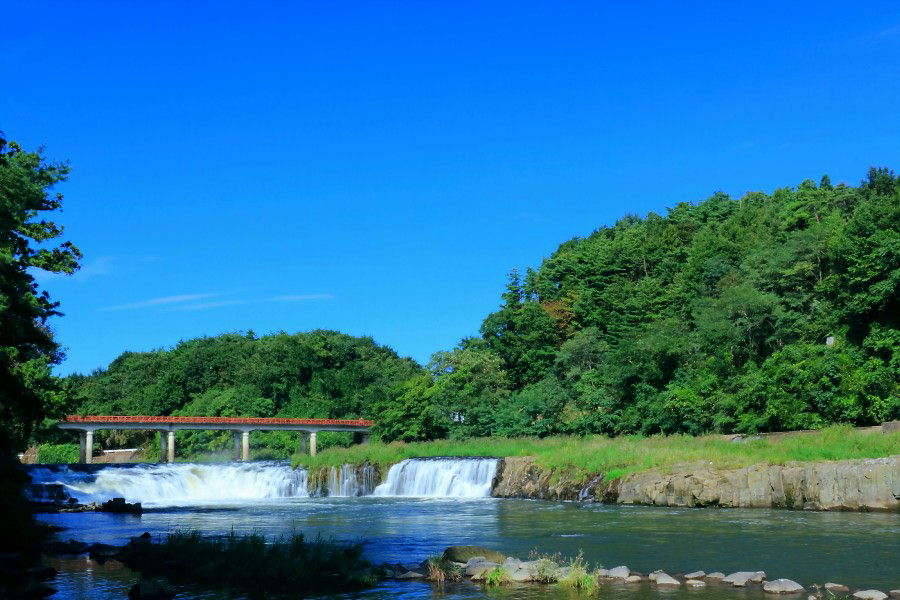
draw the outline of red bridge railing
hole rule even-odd
[[[363,419],[319,419],[285,418],[233,417],[199,417],[177,416],[94,416],[68,415],[61,421],[75,423],[121,423],[133,424],[137,423],[206,424],[212,425],[219,424],[246,425],[329,425],[371,427],[374,421]]]

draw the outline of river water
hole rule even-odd
[[[406,465],[406,484],[400,484],[399,472],[373,491],[342,484],[347,496],[307,497],[304,475],[272,462],[252,465],[184,465],[104,468],[87,471],[37,471],[35,480],[63,482],[81,501],[123,494],[128,500],[146,502],[143,516],[96,513],[41,514],[41,521],[69,528],[62,536],[119,545],[147,530],[156,537],[177,530],[194,529],[211,534],[257,532],[272,537],[293,532],[365,542],[366,555],[373,563],[396,562],[413,563],[440,552],[448,545],[485,545],[525,559],[531,550],[573,556],[582,550],[587,561],[609,567],[624,565],[644,573],[660,568],[672,574],[700,569],[707,571],[765,570],[769,578],[787,577],[806,585],[834,581],[852,586],[886,590],[900,588],[900,514],[806,512],[760,509],[681,509],[486,498],[493,472],[485,463],[452,464],[466,461],[420,461],[432,464]],[[136,576],[115,566],[99,566],[80,558],[55,561],[61,575],[55,584],[61,598],[123,598]],[[469,583],[439,589],[424,583],[387,582],[376,589],[344,598],[480,598],[489,593]],[[758,591],[737,592],[715,588],[659,592],[649,587],[604,586],[601,596],[612,598],[666,598],[763,597]],[[562,591],[555,587],[522,586],[489,592],[491,598],[561,598]],[[414,488],[431,497],[415,497],[407,492]],[[205,597],[193,590],[186,597]],[[447,497],[453,491],[463,497]]]

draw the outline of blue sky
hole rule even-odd
[[[58,372],[87,371],[105,365],[123,351],[169,347],[184,338],[250,329],[260,333],[326,328],[370,336],[420,361],[476,332],[484,315],[497,307],[508,270],[537,264],[559,244],[631,213],[661,212],[680,201],[698,201],[716,191],[770,190],[829,173],[833,180],[856,184],[871,164],[900,168],[900,6],[895,2],[598,3],[176,2],[0,2],[0,130],[30,148],[45,144],[48,156],[72,162],[61,221],[85,254],[84,268],[73,277],[41,277],[66,314],[52,323],[69,356]]]

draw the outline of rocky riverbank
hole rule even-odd
[[[783,465],[756,465],[739,469],[717,469],[704,465],[689,465],[666,472],[651,470],[608,481],[600,473],[588,477],[577,476],[561,471],[542,469],[531,457],[511,457],[502,460],[493,492],[495,497],[520,497],[541,499],[595,501],[609,503],[691,507],[716,506],[750,508],[783,508],[813,510],[850,510],[900,512],[900,455],[883,458],[826,462],[790,463]]]
[[[780,595],[808,594],[811,600],[830,598],[852,598],[856,600],[882,600],[900,598],[900,590],[883,591],[872,589],[851,590],[848,586],[834,582],[814,583],[807,586],[786,578],[768,580],[766,572],[758,570],[739,571],[728,574],[721,572],[698,570],[688,573],[668,573],[660,569],[647,574],[635,572],[623,565],[610,568],[592,568],[579,557],[566,561],[558,557],[537,556],[527,560],[511,557],[495,550],[478,546],[451,546],[439,557],[433,557],[414,565],[386,564],[380,566],[387,577],[403,580],[424,580],[436,582],[454,581],[467,578],[490,587],[516,583],[549,584],[590,592],[605,585],[646,586],[661,590],[672,590],[680,588],[695,589],[714,587],[723,590],[761,589],[765,594]]]

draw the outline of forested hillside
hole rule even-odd
[[[232,334],[183,342],[170,351],[124,354],[103,371],[66,380],[72,404],[80,413],[334,417],[372,417],[385,440],[504,435],[748,432],[820,427],[835,422],[865,425],[900,418],[900,333],[898,327],[900,276],[900,179],[885,169],[873,169],[859,187],[809,182],[767,194],[754,191],[737,200],[720,193],[698,204],[679,203],[664,215],[629,216],[586,237],[566,241],[536,269],[512,273],[499,310],[485,317],[478,337],[465,339],[453,350],[436,352],[426,370],[366,338],[354,338],[333,332],[264,336]],[[191,433],[188,451],[227,447],[226,434]],[[258,442],[288,452],[297,442],[273,434]],[[142,441],[111,438],[108,444]]]
[[[291,335],[283,333],[259,337],[252,334],[228,334],[185,341],[168,350],[123,353],[105,369],[88,376],[72,375],[67,380],[75,410],[82,414],[102,414],[335,418],[373,417],[373,405],[392,396],[394,387],[422,370],[412,360],[399,358],[393,350],[378,345],[369,338],[357,338],[331,331],[316,331]],[[187,433],[179,448],[187,453],[227,448],[232,443],[228,432],[202,432]],[[254,443],[287,453],[297,450],[297,436],[276,433],[254,435]],[[109,446],[150,443],[149,434],[123,431],[103,434],[101,441]],[[343,438],[325,435],[323,442],[328,445],[329,437]]]
[[[396,403],[380,414],[387,437],[411,440],[443,435],[544,435],[560,433],[687,433],[778,430],[820,427],[833,421],[867,425],[899,417],[900,334],[898,330],[900,274],[900,180],[886,169],[873,169],[859,187],[832,186],[827,176],[769,194],[756,192],[734,200],[721,192],[698,204],[679,203],[665,215],[629,216],[588,236],[563,243],[538,269],[512,273],[500,309],[483,320],[480,337],[464,340],[456,350],[435,354],[429,375],[410,381]]]

